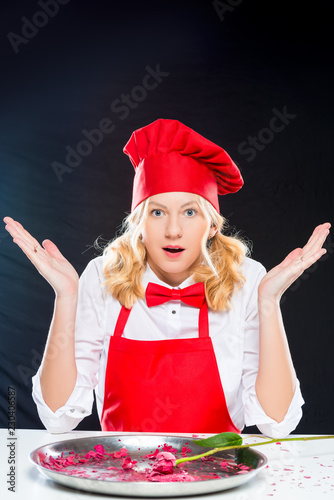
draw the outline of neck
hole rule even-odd
[[[152,270],[160,280],[172,287],[176,287],[178,286],[189,277],[192,273],[189,271],[185,271],[181,273],[167,273],[154,264],[154,262],[150,262],[150,260],[147,261]]]

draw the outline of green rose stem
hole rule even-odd
[[[196,460],[203,457],[211,455],[220,451],[231,449],[247,448],[252,447],[275,443],[277,442],[292,441],[307,441],[312,440],[327,439],[334,438],[333,434],[332,436],[317,436],[297,438],[272,439],[271,440],[257,443],[249,444],[233,445],[229,446],[217,447],[210,450],[199,455],[190,456],[176,460],[175,465],[176,466],[181,463]]]

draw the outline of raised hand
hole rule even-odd
[[[77,272],[73,267],[64,257],[53,242],[49,240],[44,240],[41,246],[37,240],[18,222],[9,217],[5,217],[4,221],[6,224],[5,229],[13,236],[13,241],[17,244],[30,260],[39,272],[48,282],[53,288],[58,297],[69,297],[75,295],[78,289],[78,282],[79,278]]]
[[[317,261],[320,257],[326,253],[326,249],[322,247],[329,233],[331,223],[325,223],[316,227],[308,241],[303,248],[297,248],[288,254],[288,256],[278,265],[269,271],[265,277],[261,280],[258,291],[260,298],[275,300],[279,300],[282,295],[291,284],[308,268]]]

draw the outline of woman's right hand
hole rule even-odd
[[[18,222],[9,217],[3,218],[6,224],[5,229],[13,236],[13,241],[17,244],[30,260],[40,273],[48,282],[53,288],[58,297],[72,297],[77,294],[79,277],[76,271],[70,263],[66,260],[53,242],[49,240],[44,240],[41,246],[35,238]]]

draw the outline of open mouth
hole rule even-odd
[[[178,247],[172,248],[174,247],[165,247],[162,249],[170,253],[179,253],[185,250],[183,249],[185,248]]]

